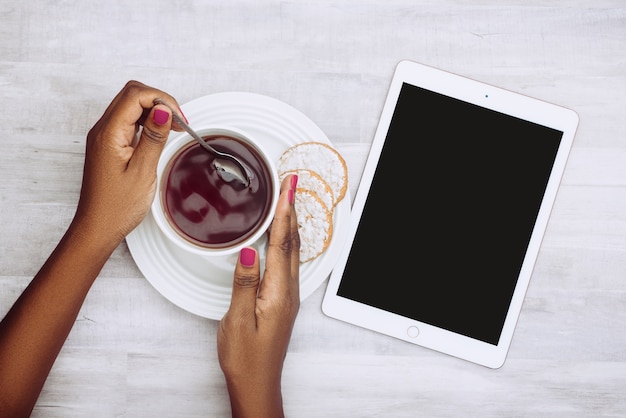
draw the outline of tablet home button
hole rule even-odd
[[[410,326],[407,330],[407,335],[412,338],[416,338],[419,334],[419,330],[418,328],[414,326]]]

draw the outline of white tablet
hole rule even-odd
[[[504,363],[577,127],[578,115],[571,110],[411,61],[401,61],[396,68],[352,208],[350,232],[344,250],[331,274],[322,307],[328,316],[491,368],[498,368]]]

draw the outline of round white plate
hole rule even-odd
[[[187,252],[168,241],[155,223],[153,216],[150,212],[144,220],[126,239],[131,254],[142,273],[155,289],[170,301],[181,308],[203,317],[218,320],[226,313],[230,303],[234,267],[238,254],[210,259]],[[252,93],[240,92],[224,92],[201,97],[181,106],[186,117],[194,124],[211,123],[230,125],[249,132],[270,148],[270,153],[277,161],[284,150],[300,142],[313,141],[324,142],[331,145],[330,141],[317,125],[302,113],[291,106],[274,98]],[[327,251],[315,260],[301,265],[300,274],[300,294],[302,301],[316,290],[330,274],[339,255],[348,232],[350,212],[350,196],[346,195],[335,208],[333,237]],[[265,237],[256,246],[259,251],[263,272]],[[184,133],[172,132],[170,139]]]

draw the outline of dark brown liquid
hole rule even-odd
[[[217,174],[213,164],[213,155],[195,142],[183,147],[172,159],[163,176],[164,185],[162,199],[165,211],[171,223],[181,236],[198,245],[211,248],[225,248],[239,243],[254,233],[269,211],[273,191],[270,173],[258,152],[250,146],[235,138],[220,136],[205,136],[205,140],[218,150],[234,155],[246,164],[254,176],[248,189],[235,183],[227,183]]]

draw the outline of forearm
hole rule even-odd
[[[0,324],[0,406],[0,410],[8,411],[15,408],[16,416],[28,416],[37,399],[48,374],[73,325],[84,300],[92,284],[106,261],[119,242],[114,239],[104,240],[86,225],[82,225],[75,220],[46,262],[16,302]]]

